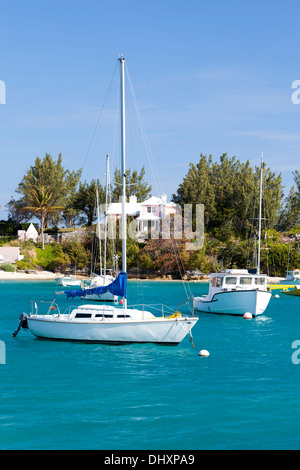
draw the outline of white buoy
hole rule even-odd
[[[273,297],[277,298],[281,297],[277,294]]]
[[[206,350],[201,350],[198,355],[200,356],[207,357],[210,355],[208,351]]]
[[[250,312],[246,312],[243,317],[243,318],[248,319],[252,319],[252,314]]]

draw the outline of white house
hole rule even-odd
[[[134,195],[129,197],[129,202],[125,202],[125,206],[126,214],[132,216],[136,217],[139,215],[140,211],[141,203],[137,203],[137,197]],[[117,217],[115,218],[120,218],[122,213],[122,204],[123,203],[120,202],[116,203],[111,203],[108,209],[107,214],[112,216],[113,215]]]
[[[32,240],[35,242],[39,241],[38,240],[38,233],[34,225],[31,223],[28,228],[27,230],[18,230],[18,239],[24,241]]]
[[[172,202],[167,202],[167,195],[163,194],[161,198],[157,197],[152,197],[145,201],[141,203],[140,212],[139,216],[137,217],[138,225],[139,232],[144,233],[150,230],[158,232],[162,231],[161,230],[161,221],[167,216],[171,214],[176,214],[176,204]]]
[[[167,195],[163,194],[160,198],[154,196],[138,204],[136,196],[130,196],[129,202],[126,202],[126,214],[134,217],[138,224],[138,230],[141,234],[146,233],[150,230],[156,232],[161,232],[161,222],[163,218],[171,214],[175,214],[177,205],[172,202],[167,202]],[[112,203],[109,207],[107,212],[110,217],[114,215],[117,219],[121,217],[122,207],[121,201],[118,203]]]

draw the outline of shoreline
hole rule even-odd
[[[0,280],[37,280],[41,281],[46,280],[54,280],[63,277],[63,275],[58,273],[54,273],[47,271],[42,271],[34,273],[16,272],[6,272],[0,270]],[[193,283],[205,283],[209,282],[209,275],[205,276],[201,276],[198,280],[197,278],[182,279],[174,279],[167,277],[164,278],[160,277],[145,277],[141,278],[135,277],[129,277],[127,281],[136,281],[173,282],[184,282],[182,281]],[[279,283],[280,280],[285,279],[282,277],[271,277],[267,276],[267,280],[268,284],[274,284]],[[78,277],[83,280],[88,278],[85,276],[78,276]]]
[[[1,271],[0,269],[0,280],[50,280],[54,280],[60,277],[64,277],[60,274],[56,274],[51,272],[45,271],[40,271],[35,273],[13,272],[9,272]]]

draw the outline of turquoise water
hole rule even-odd
[[[19,314],[29,310],[30,300],[50,300],[55,289],[54,282],[23,282],[1,281],[0,286],[1,298],[0,321],[0,339],[6,346],[6,364],[0,364],[1,391],[0,410],[0,449],[136,449],[154,450],[165,449],[183,450],[200,449],[300,449],[300,407],[299,388],[300,366],[292,363],[292,342],[300,339],[299,323],[300,298],[282,295],[272,299],[264,315],[252,320],[237,317],[202,314],[193,330],[195,350],[187,337],[179,346],[135,345],[119,346],[46,341],[34,338],[29,331],[21,330],[15,339],[11,333],[17,328]],[[159,301],[174,306],[185,297],[181,282],[133,282],[129,283],[129,297],[141,303],[155,303]],[[208,284],[191,283],[190,288],[195,295],[208,292]],[[201,348],[210,351],[209,359],[197,356]]]

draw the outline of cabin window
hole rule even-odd
[[[127,318],[131,318],[131,316],[129,315],[117,315],[117,318],[122,318],[126,317]]]
[[[226,276],[225,281],[227,285],[232,285],[237,284],[237,277],[233,277],[229,276],[231,277],[227,277]]]
[[[263,278],[255,278],[255,284],[258,285],[265,285],[265,279]]]
[[[212,288],[213,287],[217,286],[216,285],[216,279],[214,276],[211,281]]]
[[[91,314],[83,313],[77,313],[75,317],[76,318],[91,318],[92,315]]]
[[[251,285],[252,283],[252,278],[250,277],[241,277],[240,280],[240,284],[243,285]]]
[[[216,287],[221,287],[222,285],[223,278],[221,277],[217,277],[216,280]]]
[[[96,314],[95,317],[97,318],[101,317],[101,318],[105,317],[103,318],[113,318],[113,314]]]

